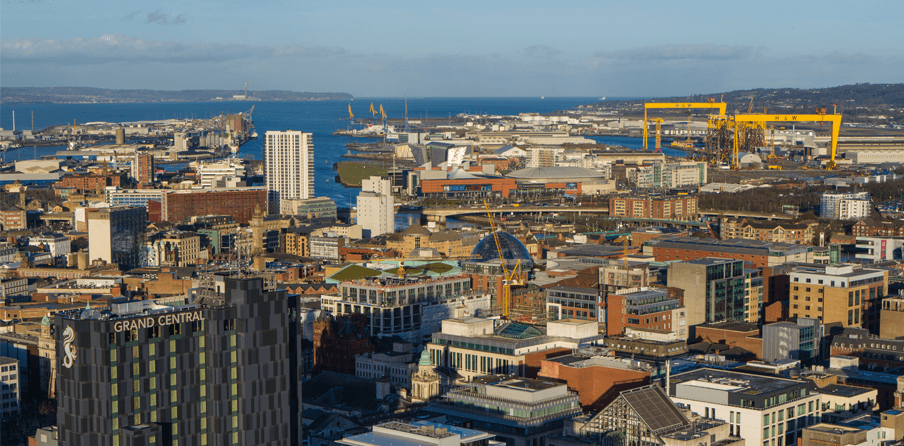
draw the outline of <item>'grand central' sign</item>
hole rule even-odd
[[[157,317],[150,317],[140,318],[116,322],[113,327],[115,332],[120,332],[139,329],[149,328],[157,326],[166,326],[188,322],[192,322],[205,320],[201,311],[194,311],[183,313],[162,315]]]

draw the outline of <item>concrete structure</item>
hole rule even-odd
[[[148,219],[146,209],[138,207],[119,206],[108,208],[91,208],[86,210],[88,229],[89,251],[89,261],[100,260],[117,264],[124,270],[139,267],[139,252],[142,245],[141,240],[144,234]]]
[[[174,230],[165,233],[151,243],[151,248],[155,255],[155,264],[147,266],[184,267],[194,264],[196,260],[200,257],[200,237],[194,233],[190,232]]]
[[[628,169],[627,174],[628,180],[632,182],[639,188],[676,188],[704,186],[707,182],[707,163],[699,162],[679,162],[675,163],[657,163],[647,166],[640,166]]]
[[[530,148],[527,150],[528,156],[527,167],[532,168],[557,167],[558,155],[565,150],[558,148]]]
[[[857,193],[825,193],[821,196],[820,215],[823,218],[839,220],[854,220],[862,218],[869,217],[872,209],[870,198],[868,192],[861,192]]]
[[[546,293],[546,313],[550,315],[554,314],[556,319],[573,319],[599,321],[600,293],[597,288],[591,288],[559,285],[547,288]]]
[[[444,395],[442,401],[431,405],[430,410],[448,415],[452,420],[470,422],[473,429],[477,429],[496,435],[497,440],[505,442],[508,446],[526,446],[543,445],[547,437],[562,430],[564,420],[581,413],[578,395],[568,390],[566,384],[522,378],[510,375],[488,375],[476,379],[468,385],[448,392]]]
[[[17,360],[10,357],[0,356],[0,423],[6,423],[12,419],[17,419],[21,413],[21,409],[20,402],[22,389],[19,385],[19,381],[20,373]]]
[[[898,295],[899,296],[888,297],[882,300],[882,306],[880,312],[880,328],[879,337],[885,339],[896,339],[904,336],[904,296]]]
[[[386,247],[394,249],[403,257],[410,256],[413,251],[421,249],[435,249],[447,257],[467,257],[478,243],[480,241],[476,233],[463,233],[451,230],[432,232],[418,224],[412,224],[403,231],[388,235],[386,241]]]
[[[840,264],[838,265],[799,265],[794,267],[790,273],[790,317],[807,317],[819,319],[823,325],[839,323],[846,327],[863,327],[878,334],[879,315],[882,297],[887,294],[888,284],[888,270],[864,268],[855,264]]]
[[[799,323],[780,322],[764,325],[762,331],[762,359],[767,362],[789,359],[799,360],[804,364],[809,364],[820,358],[820,345],[823,329],[818,320],[805,318],[800,318]]]
[[[281,199],[306,199],[314,197],[314,148],[312,140],[312,133],[307,133],[289,130],[290,131],[267,131],[264,136],[263,153],[265,168],[265,182],[266,188],[270,193],[270,213],[278,213],[281,208]]]
[[[58,426],[60,444],[88,444],[100,446],[150,444],[228,444],[295,445],[301,442],[300,328],[297,320],[289,315],[297,308],[297,300],[288,298],[285,290],[266,291],[260,278],[232,279],[219,276],[215,288],[197,304],[169,306],[147,301],[115,302],[108,312],[89,308],[55,314],[55,324],[59,331]]]
[[[723,321],[734,321],[739,322],[744,320],[745,298],[745,281],[744,262],[737,260],[707,258],[673,263],[669,266],[668,279],[668,286],[684,289],[684,306],[687,310],[687,325],[693,326],[705,323]]]
[[[412,390],[412,377],[418,372],[418,364],[415,359],[411,343],[399,343],[395,342],[392,351],[379,353],[366,353],[355,357],[355,375],[359,377],[376,379],[389,378],[391,384],[397,388],[403,388]]]
[[[363,229],[366,237],[373,237],[394,232],[395,228],[395,218],[394,199],[391,188],[391,181],[387,178],[372,176],[368,179],[362,181],[362,190],[357,197],[357,222]]]
[[[647,219],[692,220],[697,219],[697,196],[678,195],[674,196],[638,196],[634,197],[624,196],[609,197],[609,213],[611,217],[617,217]]]
[[[501,446],[505,444],[494,440],[495,435],[451,425],[420,421],[409,423],[391,420],[373,426],[372,431],[367,433],[346,437],[336,441],[337,444],[347,446],[485,446]]]
[[[199,182],[204,187],[237,187],[244,179],[246,172],[244,161],[239,159],[231,158],[211,163],[201,163],[196,167],[196,171]]]
[[[596,321],[585,321],[569,319],[549,322],[545,333],[533,326],[511,322],[496,326],[495,320],[471,317],[449,319],[442,321],[442,331],[433,334],[431,342],[427,345],[432,363],[455,370],[464,380],[469,381],[486,374],[512,374],[520,376],[534,377],[539,370],[541,360],[553,353],[595,345],[605,337],[599,333]]]
[[[336,218],[337,214],[337,207],[335,201],[327,197],[317,197],[308,199],[287,199],[281,201],[281,206],[280,213],[284,215],[297,215],[312,218]]]
[[[670,376],[669,394],[674,402],[706,417],[728,422],[733,432],[752,445],[782,446],[796,443],[803,429],[820,421],[822,412],[820,394],[810,393],[807,382],[705,368]]]
[[[384,277],[367,280],[347,280],[339,284],[340,294],[336,296],[325,295],[321,297],[323,309],[337,315],[360,313],[367,317],[371,334],[380,337],[390,337],[397,335],[407,341],[420,342],[441,329],[442,320],[455,316],[457,311],[463,311],[469,314],[479,314],[490,309],[491,303],[489,294],[472,294],[470,278],[464,275],[426,276]],[[368,274],[379,274],[378,270]]]
[[[0,279],[0,299],[5,299],[9,297],[28,295],[29,291],[33,291],[35,287],[29,288],[28,279],[24,278],[11,278],[7,279]]]
[[[71,242],[70,238],[64,235],[60,234],[47,233],[39,236],[29,237],[29,246],[43,246],[46,252],[50,252],[51,256],[56,257],[67,255],[71,252]]]
[[[904,237],[868,237],[858,236],[856,239],[856,247],[858,250],[854,256],[858,259],[864,259],[875,263],[891,260],[904,260]]]

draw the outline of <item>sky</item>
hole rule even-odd
[[[700,94],[752,88],[816,88],[858,83],[904,83],[904,1],[761,1],[757,2],[675,1],[553,1],[263,0],[171,1],[133,2],[118,0],[0,0],[0,87],[79,86],[118,89],[241,89],[247,81],[249,90],[280,90],[349,93],[357,97],[408,96],[509,97],[513,96],[648,97]]]

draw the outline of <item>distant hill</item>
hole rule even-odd
[[[606,101],[584,106],[584,108],[625,109],[638,109],[642,112],[641,104],[645,102],[707,102],[711,97],[718,101],[720,97],[726,102],[729,113],[746,113],[753,97],[753,113],[762,113],[765,106],[767,113],[813,113],[816,108],[826,108],[828,113],[833,113],[833,104],[837,104],[837,111],[846,115],[866,117],[880,114],[891,120],[904,121],[904,84],[873,84],[865,83],[826,88],[806,89],[787,88],[739,90],[722,93],[713,93],[688,96],[624,101]]]
[[[233,96],[246,94],[241,90],[186,90],[176,91],[136,89],[132,90],[121,90],[84,87],[0,87],[0,102],[5,103],[143,103],[166,102],[212,102],[242,100]],[[352,95],[345,93],[324,93],[281,91],[251,91],[245,100],[256,101],[300,101],[345,100],[353,99]]]

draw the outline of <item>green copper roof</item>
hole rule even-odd
[[[429,366],[433,365],[429,355],[429,351],[426,348],[422,351],[421,356],[419,362],[418,361],[419,366]]]

